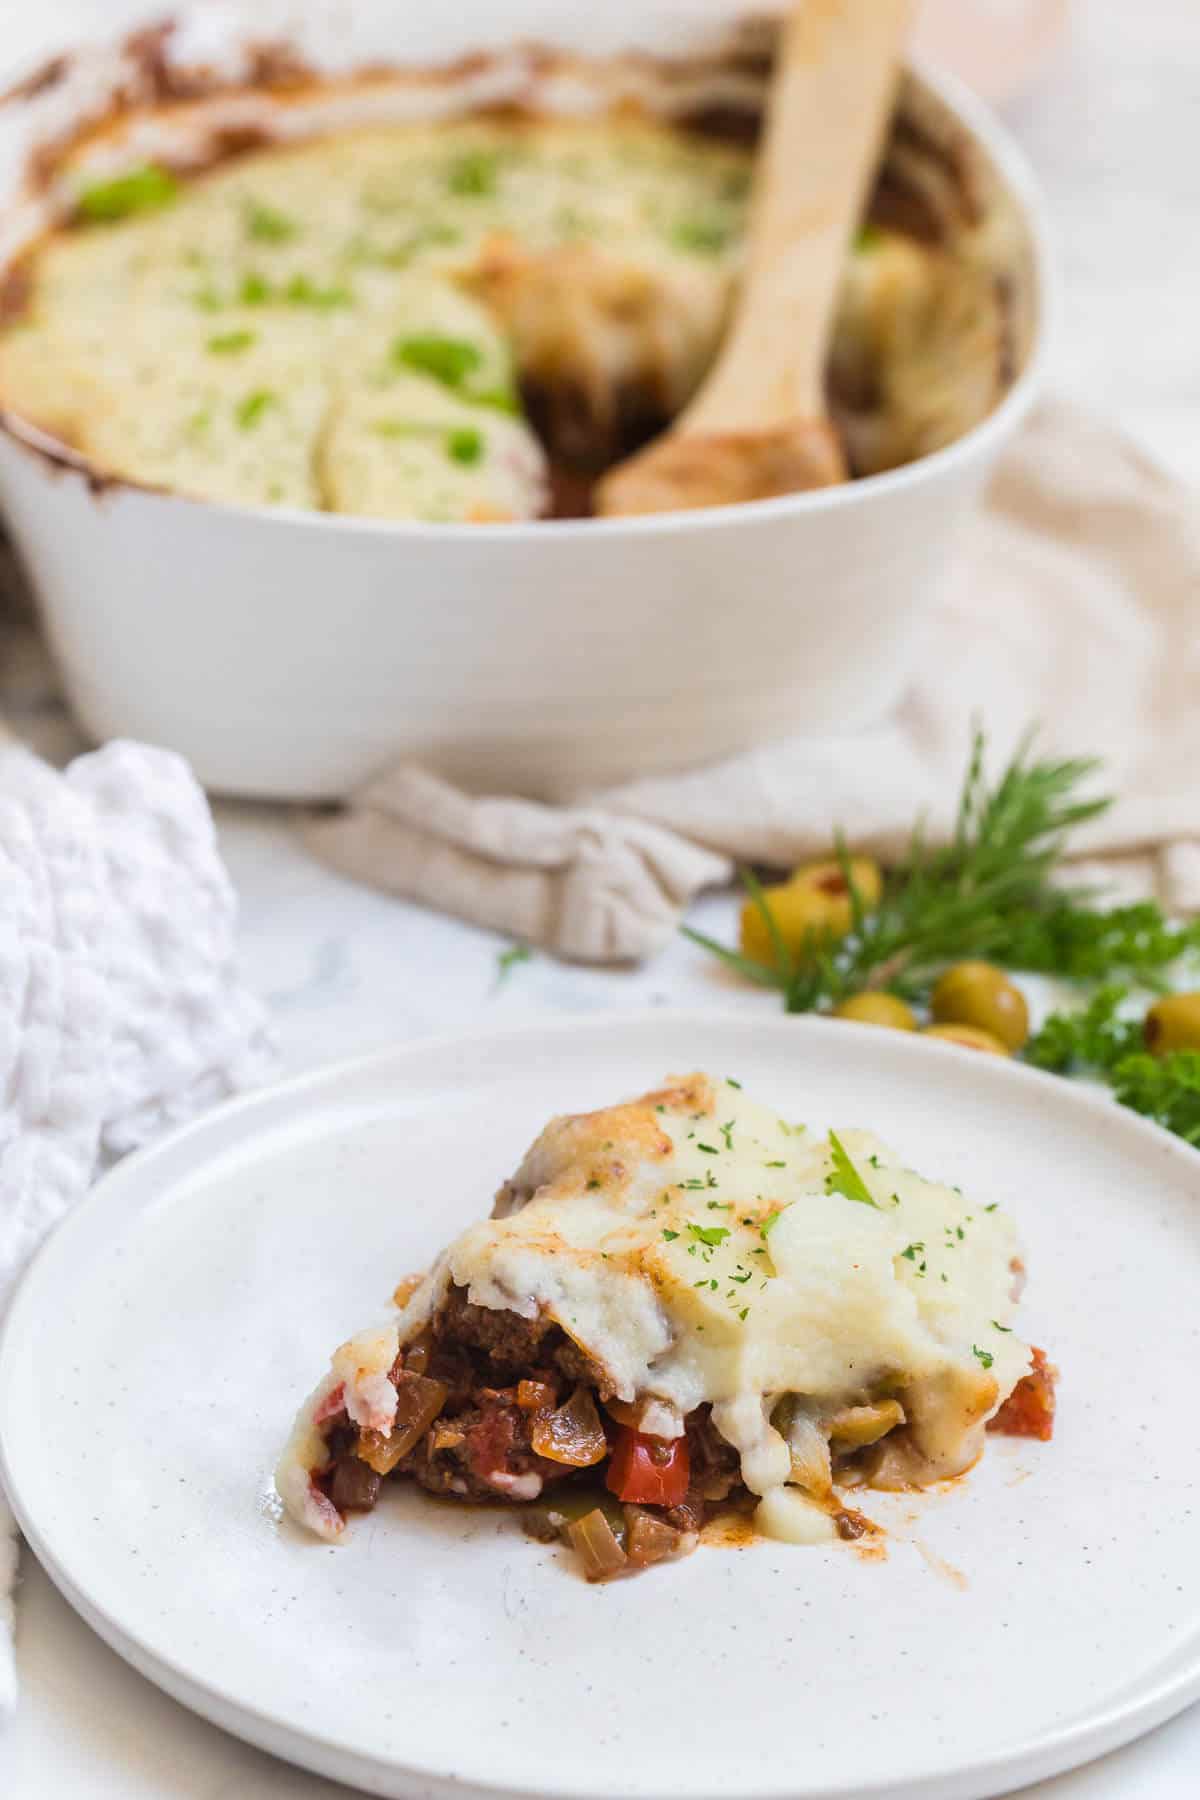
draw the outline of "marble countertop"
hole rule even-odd
[[[1065,293],[1053,374],[1058,385],[1111,411],[1179,472],[1200,479],[1200,361],[1194,351],[1194,320],[1200,316],[1200,257],[1191,223],[1200,215],[1200,86],[1200,14],[1176,0],[1079,0],[1073,37],[1035,91],[1008,108],[1008,120],[1041,174],[1056,224]],[[497,982],[497,939],[353,886],[322,869],[298,846],[286,814],[271,808],[221,806],[217,813],[223,847],[241,898],[246,972],[273,1009],[287,1069],[294,1070],[405,1038],[553,1013],[735,1003],[727,978],[681,940],[648,969],[632,973],[567,968],[536,957]],[[27,1555],[17,1618],[22,1697],[15,1726],[0,1736],[0,1791],[21,1800],[275,1800],[329,1800],[348,1791],[287,1768],[202,1723],[139,1678],[82,1626]],[[1043,1800],[1191,1800],[1200,1763],[1200,1708],[1097,1764],[1027,1791]],[[6,55],[13,55],[12,30],[45,44],[105,11],[109,0],[46,0],[35,22],[5,20]],[[708,927],[727,931],[735,902],[716,895],[696,910]],[[771,1006],[771,997],[738,991],[737,1004]]]

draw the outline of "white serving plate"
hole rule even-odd
[[[723,1800],[976,1800],[1077,1764],[1146,1730],[1200,1695],[1200,1611],[1194,1510],[1200,1486],[1200,1436],[1193,1428],[1200,1251],[1200,1155],[1098,1097],[1015,1066],[890,1033],[817,1021],[653,1014],[555,1023],[405,1048],[301,1079],[232,1105],[116,1169],[50,1240],[16,1298],[0,1350],[0,1466],[23,1528],[56,1583],[105,1640],[172,1695],[251,1742],[376,1794]],[[330,1549],[278,1518],[269,1472],[292,1415],[337,1341],[378,1314],[391,1286],[473,1218],[550,1112],[604,1103],[695,1065],[735,1075],[755,1094],[814,1125],[869,1123],[926,1170],[1012,1208],[1025,1231],[1031,1274],[1023,1326],[1062,1366],[1060,1426],[1050,1446],[995,1438],[970,1478],[933,1495],[869,1499],[889,1534],[886,1561],[865,1561],[853,1547],[702,1549],[684,1564],[599,1590],[578,1579],[563,1553],[526,1542],[511,1518],[395,1493]]]
[[[123,485],[98,488],[70,457],[47,460],[31,431],[9,418],[0,433],[0,503],[32,577],[74,712],[94,739],[128,735],[181,750],[210,789],[283,798],[337,799],[399,757],[418,757],[455,781],[560,800],[643,774],[667,772],[795,734],[850,730],[881,717],[903,691],[924,647],[928,612],[986,478],[1032,402],[1040,371],[1048,275],[1041,205],[1023,158],[983,106],[949,79],[925,76],[932,105],[977,147],[1016,225],[1023,271],[1013,284],[1028,324],[1016,381],[995,413],[951,447],[901,470],[830,490],[688,515],[527,525],[439,526],[221,506]],[[332,72],[385,61],[422,64],[530,38],[603,54],[634,45],[672,54],[708,44],[748,7],[722,0],[610,0],[602,7],[558,7],[545,0],[463,0],[454,7],[393,9],[374,0],[255,0],[255,4],[183,4],[169,53],[237,71],[242,47],[286,30],[316,67]],[[31,140],[62,128],[112,83],[122,59],[96,51],[79,60],[68,86],[0,106],[0,242],[17,243],[34,220],[13,198]],[[188,111],[133,148],[131,160],[185,149],[199,127]],[[279,97],[236,95],[213,103],[232,123],[277,118]],[[513,65],[518,94],[537,79]]]

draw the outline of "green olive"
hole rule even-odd
[[[832,1017],[910,1032],[916,1030],[916,1017],[903,1000],[887,992],[862,992],[848,998],[833,1009]]]
[[[1028,1008],[1023,994],[1000,969],[981,961],[967,961],[948,968],[935,985],[930,1002],[932,1017],[939,1024],[975,1026],[998,1040],[1009,1053],[1019,1050],[1029,1036]]]
[[[800,866],[788,879],[787,886],[819,895],[823,900],[830,929],[837,936],[847,935],[853,926],[854,912],[844,869],[840,860],[825,860]],[[865,912],[871,912],[880,904],[883,882],[879,865],[871,858],[855,857],[849,859],[848,868],[860,904]]]
[[[785,883],[767,887],[762,892],[762,906],[754,899],[747,899],[742,908],[740,924],[740,946],[743,954],[769,966],[777,962],[774,939],[763,915],[763,906],[769,912],[779,939],[790,957],[798,964],[804,964],[816,949],[831,941],[836,934],[829,901],[819,891],[800,888]]]
[[[1146,1046],[1154,1055],[1163,1055],[1175,1050],[1187,1049],[1200,1050],[1200,991],[1167,994],[1152,1005],[1146,1014],[1143,1030]]]
[[[921,1034],[947,1041],[969,1049],[1002,1056],[1010,1055],[1007,1046],[991,1032],[973,1025],[961,1023],[936,1023],[922,1028]]]

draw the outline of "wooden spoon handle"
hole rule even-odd
[[[783,25],[752,201],[747,260],[734,321],[718,361],[678,428],[689,433],[757,429],[824,413],[823,372],[843,261],[877,164],[890,113],[909,16],[909,0],[799,0]]]

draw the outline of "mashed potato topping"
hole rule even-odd
[[[334,131],[306,142],[251,149],[187,177],[151,163],[91,182],[79,171],[63,183],[75,213],[28,252],[21,267],[19,316],[0,326],[0,406],[71,447],[101,473],[203,499],[455,524],[587,511],[590,481],[672,421],[704,380],[726,325],[742,259],[754,150],[624,103],[584,118],[508,110]],[[853,476],[872,474],[939,449],[986,416],[1013,377],[1013,247],[1005,220],[954,146],[913,128],[911,95],[902,108],[876,196],[883,210],[850,247],[829,362],[830,404]]]
[[[917,1486],[967,1470],[981,1452],[986,1424],[1031,1369],[1031,1351],[1013,1329],[1017,1234],[1006,1214],[914,1171],[869,1132],[848,1127],[823,1135],[750,1099],[734,1081],[696,1074],[624,1106],[552,1120],[498,1196],[493,1218],[468,1228],[446,1251],[404,1307],[392,1336],[351,1341],[335,1358],[339,1402],[357,1418],[359,1365],[365,1382],[437,1324],[456,1295],[473,1316],[503,1317],[517,1333],[553,1329],[591,1376],[602,1405],[648,1440],[680,1441],[702,1414],[734,1458],[743,1489],[760,1498],[758,1525],[768,1533],[806,1542],[823,1531],[802,1509],[832,1512],[835,1480],[844,1485]],[[290,1509],[324,1535],[331,1525],[310,1476],[329,1459],[313,1418],[329,1403],[332,1377],[303,1412],[279,1478]]]
[[[559,383],[563,355],[612,392],[647,383],[667,411],[683,403],[711,356],[723,321],[744,211],[750,153],[631,116],[595,122],[507,118],[358,130],[297,147],[256,151],[186,182],[155,171],[80,192],[80,218],[46,242],[32,259],[33,300],[23,320],[0,335],[0,399],[115,474],[206,498],[441,521],[534,517],[546,508],[545,452],[521,416],[513,358],[532,382]]]

